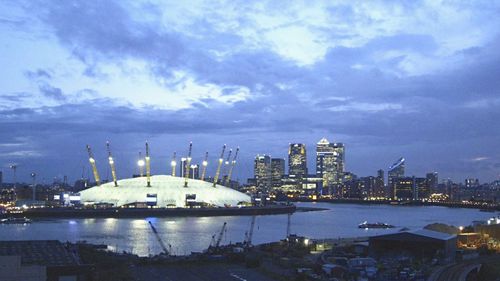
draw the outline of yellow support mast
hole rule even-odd
[[[224,163],[223,175],[222,185],[225,186],[226,184],[227,176],[229,169],[230,162],[232,151],[232,149],[230,149],[226,160]],[[224,177],[225,174],[226,177]]]
[[[171,176],[174,177],[176,176],[176,164],[177,166],[176,157],[176,151],[175,153],[174,151],[172,160],[170,164],[171,164]]]
[[[106,143],[106,145],[108,153],[108,161],[111,169],[112,177],[114,182],[114,186],[116,187],[118,186],[116,172],[114,160],[112,156],[110,148],[110,144],[108,140]]]
[[[208,164],[208,150],[205,154],[205,157],[202,163],[202,171],[201,180],[203,181],[205,177],[206,173],[206,171]]]
[[[139,176],[142,177],[144,176],[143,171],[143,170],[145,163],[143,157],[142,159],[142,155],[140,151],[139,152],[139,161],[138,159],[137,164],[139,168]]]
[[[151,175],[150,159],[149,154],[149,146],[147,141],[145,145],[146,147],[146,154],[145,158],[146,170],[147,183],[147,187],[151,187],[150,177]]]
[[[239,146],[236,150],[234,157],[231,163],[231,165],[229,169],[228,175],[226,179],[227,183],[229,183],[229,187],[231,183],[231,180],[233,169],[236,163],[237,155],[238,157],[239,148]],[[228,186],[226,183],[225,186]]]
[[[192,142],[190,142],[188,154],[185,165],[187,165],[184,167],[185,173],[185,178],[184,187],[188,188],[188,181],[190,170],[191,157],[192,149]]]
[[[213,187],[216,187],[217,182],[219,177],[221,168],[223,161],[224,154],[226,147],[226,145],[224,144],[220,157],[218,161],[218,164],[216,172],[213,183]]]
[[[92,153],[91,149],[89,145],[86,145],[89,157],[89,161],[92,167],[93,172],[97,187],[98,186],[100,185],[100,179],[96,166],[95,160]]]

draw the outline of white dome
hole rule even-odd
[[[196,202],[202,202],[222,207],[226,205],[236,206],[240,202],[250,202],[251,198],[245,194],[224,186],[218,185],[214,188],[212,183],[204,181],[192,179],[188,179],[188,188],[183,187],[185,179],[181,177],[174,177],[166,175],[156,175],[151,177],[151,187],[146,187],[146,177],[124,179],[118,181],[118,187],[115,187],[113,181],[81,191],[80,194],[81,202],[107,203],[111,203],[115,206],[120,206],[136,202],[146,202],[149,194],[156,194],[158,207],[167,207],[167,205],[174,205],[177,207],[185,207],[186,195],[191,194],[196,194]]]

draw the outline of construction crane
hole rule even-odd
[[[108,159],[111,170],[112,175],[114,183],[115,188],[116,187],[118,186],[116,172],[114,161],[113,157],[112,156],[110,148],[110,144],[108,140],[106,143],[106,145],[108,153]]]
[[[160,236],[155,227],[152,223],[153,222],[149,221],[148,222],[156,238],[162,249],[164,254],[166,255],[170,255],[170,251],[167,248]],[[169,246],[170,248],[170,245]]]
[[[150,179],[151,173],[150,162],[149,151],[149,147],[148,142],[145,143],[146,149],[146,154],[145,158],[146,170],[147,183],[147,187],[151,187]]]
[[[252,216],[251,223],[249,231],[245,233],[245,236],[244,247],[247,248],[251,247],[252,243],[253,232],[255,224],[256,216],[254,216],[256,215]]]
[[[226,223],[225,221],[221,229],[218,237],[215,244],[215,248],[217,249],[220,245],[223,235],[227,225],[227,221]]]
[[[188,158],[187,156],[185,167],[183,167],[185,171],[185,173],[184,177],[185,177],[184,187],[188,188],[188,181],[190,170],[191,157],[192,149],[192,142],[190,142],[188,154]]]
[[[224,222],[222,227],[216,239],[215,240],[216,234],[213,235],[212,238],[208,251],[208,252],[212,253],[217,251],[219,249],[224,233],[226,230],[227,222]]]
[[[171,163],[171,167],[172,169],[171,173],[172,177],[175,177],[176,175],[176,164],[177,166],[176,157],[176,152],[174,151]]]
[[[97,186],[101,185],[100,184],[100,179],[96,166],[95,160],[92,153],[91,148],[89,145],[86,145],[89,157],[89,161],[92,167],[93,173],[96,183]]]
[[[224,184],[226,186],[230,186],[231,184],[231,179],[233,170],[236,163],[237,155],[238,157],[239,148],[239,146],[236,150],[233,160],[232,160],[226,180],[226,182],[230,185]]]
[[[208,150],[205,154],[205,157],[202,163],[202,174],[200,179],[203,181],[205,177],[206,173],[206,171],[208,164]]]
[[[218,161],[218,164],[216,172],[213,183],[213,187],[216,187],[217,182],[219,177],[221,168],[223,161],[224,153],[226,148],[226,144],[224,144],[223,147],[220,157]]]

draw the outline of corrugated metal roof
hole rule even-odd
[[[452,239],[456,237],[456,235],[452,234],[424,229],[420,229],[420,230],[409,231],[407,232],[415,234],[417,235],[424,236],[436,239],[443,240],[448,240]]]
[[[373,239],[379,238],[384,239],[392,239],[396,238],[396,240],[398,236],[401,236],[414,235],[426,238],[441,240],[446,241],[451,239],[456,238],[456,235],[424,229],[418,229],[420,230],[404,231],[389,234],[374,236],[370,237],[370,240]]]

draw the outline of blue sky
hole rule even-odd
[[[72,181],[81,176],[83,167],[88,170],[85,145],[93,145],[101,173],[106,179],[105,141],[111,141],[120,177],[128,177],[134,170],[138,152],[144,149],[145,139],[151,143],[153,172],[166,173],[173,150],[186,155],[189,141],[193,141],[195,161],[199,161],[208,150],[213,163],[224,143],[231,147],[241,146],[240,161],[235,176],[241,180],[252,175],[253,157],[259,153],[285,158],[289,142],[307,143],[310,169],[314,170],[314,145],[322,137],[346,144],[346,169],[360,175],[374,175],[378,168],[385,169],[400,156],[407,158],[407,174],[421,176],[430,171],[438,171],[441,177],[461,181],[467,177],[477,177],[484,181],[498,179],[500,175],[500,24],[500,1],[236,1],[4,1],[0,5],[0,163],[6,181],[11,180],[10,163],[19,164],[19,177],[25,179],[34,170],[47,182],[67,174]]]

